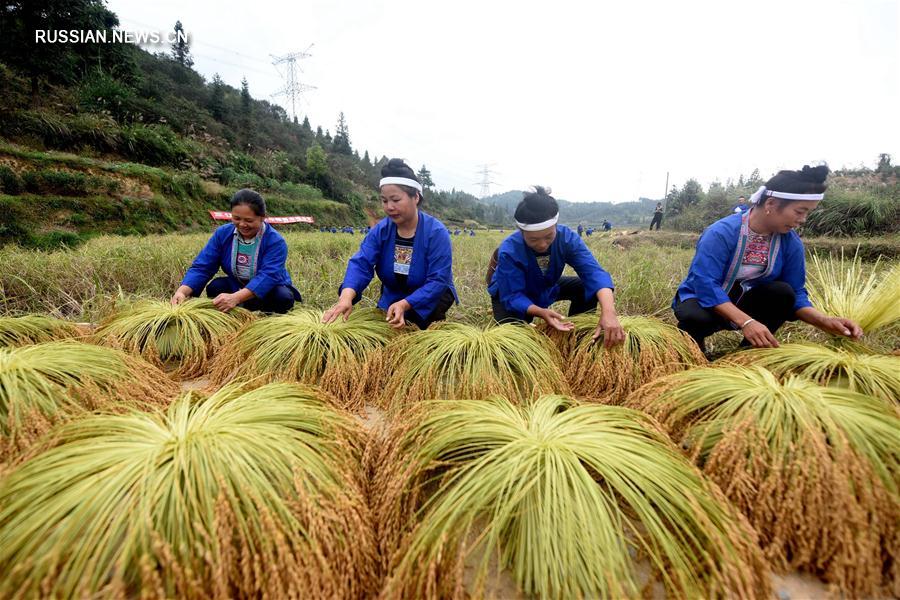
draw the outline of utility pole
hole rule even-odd
[[[280,90],[274,93],[272,96],[284,96],[288,98],[290,102],[291,114],[291,121],[296,120],[297,114],[296,110],[297,98],[303,99],[303,92],[316,89],[315,86],[305,84],[299,81],[298,72],[303,73],[302,69],[298,65],[298,60],[308,58],[312,55],[308,52],[313,47],[313,43],[303,51],[290,53],[282,56],[269,55],[273,58],[273,64],[285,81],[285,86]],[[286,65],[284,74],[278,67],[281,65]]]
[[[480,185],[480,199],[490,195],[490,185],[497,185],[497,182],[492,181],[491,177],[494,173],[490,168],[491,164],[484,163],[481,167],[480,171],[478,172],[481,176],[481,180],[473,185]]]
[[[664,212],[667,207],[668,187],[669,176],[669,172],[667,172],[666,177],[665,192],[663,198],[663,206]]]

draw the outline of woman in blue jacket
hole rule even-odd
[[[624,331],[618,320],[614,305],[612,278],[598,263],[579,235],[567,227],[558,223],[558,203],[544,188],[537,187],[535,192],[526,194],[516,209],[515,218],[518,229],[504,240],[496,251],[488,270],[488,291],[491,296],[494,319],[500,323],[522,321],[530,322],[534,317],[540,317],[557,330],[568,331],[575,325],[548,307],[558,300],[570,300],[569,317],[596,309],[599,300],[601,311],[598,324],[593,337],[596,341],[603,334],[605,346],[611,346],[624,341]],[[566,264],[573,266],[578,276],[561,276]]]
[[[365,236],[358,251],[350,260],[340,289],[338,302],[323,315],[323,322],[332,322],[343,316],[345,321],[376,272],[381,282],[381,294],[377,306],[387,313],[387,321],[396,329],[410,322],[424,330],[433,322],[444,319],[447,311],[457,299],[452,276],[452,254],[449,232],[440,221],[420,210],[423,189],[413,170],[400,159],[392,159],[382,168],[380,186],[382,205],[387,216],[374,226]]]
[[[825,315],[811,306],[805,287],[805,259],[803,243],[794,229],[804,223],[808,215],[824,197],[825,183],[829,170],[827,166],[805,167],[799,171],[780,171],[750,198],[750,210],[730,215],[709,226],[700,237],[688,274],[677,290],[672,306],[680,328],[690,334],[704,352],[706,337],[719,330],[739,329],[745,338],[742,344],[757,347],[778,347],[774,334],[785,321],[799,319],[829,333],[859,338],[863,333],[859,325],[849,319]]]
[[[204,288],[216,307],[222,311],[229,311],[238,305],[250,310],[277,313],[287,313],[302,296],[293,286],[285,265],[287,254],[287,245],[283,237],[271,226],[265,223],[266,209],[264,199],[254,190],[242,189],[235,193],[230,202],[233,222],[219,227],[193,262],[171,300],[174,306],[193,296],[199,296]],[[221,267],[226,275],[209,281]]]

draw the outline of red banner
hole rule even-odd
[[[312,224],[315,222],[313,217],[307,216],[285,216],[281,217],[268,217],[264,219],[268,223],[276,224],[307,223]],[[210,210],[209,212],[212,219],[217,220],[231,220],[232,217],[231,212],[225,211],[216,211]]]

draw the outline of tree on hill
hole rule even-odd
[[[306,154],[306,167],[308,172],[313,179],[317,187],[321,186],[328,171],[327,155],[322,147],[318,144],[314,144],[307,149]]]
[[[218,73],[215,73],[211,85],[211,93],[208,108],[213,116],[217,121],[223,121],[226,112],[225,101],[225,85]]]
[[[190,52],[190,44],[184,31],[181,21],[179,20],[175,22],[174,30],[175,36],[171,51],[173,59],[182,66],[189,68],[193,66],[194,62]]]
[[[423,164],[417,175],[424,188],[431,188],[435,185],[431,177],[431,173],[424,164]]]
[[[134,61],[135,48],[128,44],[111,43],[112,31],[120,25],[117,16],[106,8],[103,0],[11,0],[0,4],[0,61],[24,74],[29,79],[32,105],[40,104],[42,82],[73,84],[90,71],[99,67],[120,77],[133,78],[137,76]],[[80,43],[76,40],[59,38],[61,33],[68,34],[74,30],[84,32],[104,31],[107,35],[108,43]],[[55,36],[39,42],[35,39],[37,30]]]
[[[352,154],[350,139],[349,129],[343,112],[340,112],[337,124],[336,131],[333,142],[333,148],[335,152],[342,154],[348,155]]]

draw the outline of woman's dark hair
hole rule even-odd
[[[232,197],[230,201],[230,206],[233,210],[234,206],[245,205],[251,208],[256,215],[262,217],[266,217],[266,207],[265,202],[260,194],[253,190],[245,188],[237,191]]]
[[[779,172],[766,182],[765,186],[767,190],[791,193],[810,194],[824,193],[827,188],[825,181],[830,171],[827,165],[812,167],[806,165],[800,170],[783,170]],[[792,200],[778,199],[772,199],[778,201],[779,209]]]
[[[556,200],[550,195],[549,190],[539,186],[534,186],[534,191],[525,194],[523,198],[518,205],[515,212],[514,217],[517,222],[524,223],[541,223],[553,218],[559,211],[558,204]]]
[[[406,164],[403,159],[395,158],[391,158],[388,163],[381,168],[381,177],[403,177],[421,183],[418,178],[413,169]],[[418,197],[418,205],[424,203],[424,195],[417,189],[413,187],[399,184],[396,184],[409,196],[413,198]]]

